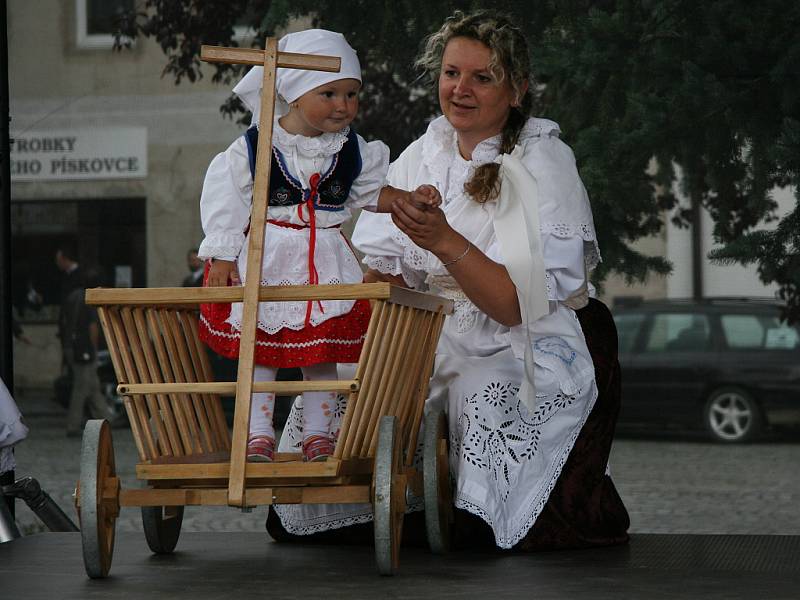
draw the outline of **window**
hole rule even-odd
[[[697,352],[709,350],[710,345],[710,329],[708,319],[705,315],[686,313],[667,313],[655,315],[645,350],[649,352]]]
[[[113,47],[114,41],[113,33],[116,29],[116,21],[124,13],[134,9],[134,0],[76,0],[77,44],[79,48],[92,49],[109,49]]]
[[[723,334],[729,348],[735,350],[753,350],[757,349],[778,350],[791,350],[797,348],[800,344],[800,336],[797,329],[779,321],[778,316],[748,314],[750,315],[738,314],[734,315],[722,315],[721,320]]]
[[[644,314],[626,314],[615,316],[615,321],[618,332],[619,343],[618,348],[618,353],[627,353],[632,352],[634,345],[644,319]]]

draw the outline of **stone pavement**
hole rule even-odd
[[[631,533],[748,534],[800,534],[800,478],[796,472],[800,460],[800,434],[794,431],[752,445],[726,446],[706,442],[696,437],[661,436],[656,439],[627,435],[615,439],[610,468],[616,484],[631,516]],[[48,391],[23,390],[16,399],[31,429],[30,437],[17,447],[17,477],[34,476],[56,502],[77,522],[71,496],[79,474],[80,439],[64,437],[64,410],[52,401]],[[237,509],[221,507],[187,507],[181,531],[241,531],[264,532],[264,508],[246,514]],[[134,474],[136,451],[129,429],[114,429],[113,436],[117,469],[124,487],[138,487]],[[43,529],[36,516],[21,502],[17,502],[17,519],[22,531],[32,533]],[[117,532],[142,531],[138,509],[124,508],[117,523]]]

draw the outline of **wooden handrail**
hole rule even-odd
[[[431,311],[441,310],[444,314],[453,314],[453,302],[448,299],[384,283],[357,284],[261,286],[259,293],[259,301],[285,301],[379,299],[388,300],[393,303]],[[227,287],[190,288],[184,287],[146,288],[92,288],[86,290],[85,299],[87,304],[97,306],[117,305],[122,306],[167,306],[190,309],[201,303],[219,303],[242,302],[244,293],[244,287]]]
[[[86,304],[93,305],[160,306],[185,305],[189,306],[204,303],[219,303],[242,302],[244,294],[244,287],[202,287],[198,288],[184,287],[142,288],[97,288],[87,289],[85,298]],[[347,300],[352,299],[388,299],[391,293],[389,283],[357,284],[262,286],[259,293],[259,301]]]
[[[233,382],[190,382],[168,383],[122,383],[117,386],[117,392],[122,395],[149,394],[195,393],[231,395],[236,389],[236,381]],[[358,391],[359,385],[358,380],[339,380],[321,381],[281,381],[253,382],[253,392],[273,392],[279,395],[292,394],[297,394],[307,391],[328,391],[340,393],[347,393]]]
[[[256,65],[263,66],[265,58],[265,51],[261,49],[230,47],[223,47],[207,45],[201,45],[201,61],[216,63]],[[341,58],[332,56],[294,53],[281,51],[277,53],[277,66],[281,68],[287,68],[331,72],[340,72]]]

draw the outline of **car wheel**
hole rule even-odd
[[[718,389],[711,394],[705,406],[704,415],[705,426],[714,441],[729,443],[739,443],[754,440],[761,432],[763,421],[761,411],[759,406],[752,396],[741,388],[730,387]]]

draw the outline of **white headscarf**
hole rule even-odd
[[[309,91],[324,84],[343,79],[355,79],[362,82],[360,65],[356,52],[348,43],[342,34],[320,29],[311,29],[285,35],[278,41],[278,51],[341,57],[340,72],[329,72],[279,68],[276,77],[276,91],[278,95],[278,102],[276,106],[276,112],[279,116],[288,112],[288,104]],[[252,68],[232,90],[252,113],[251,124],[257,124],[260,116],[261,98],[261,91],[263,79],[263,67],[258,66]]]

